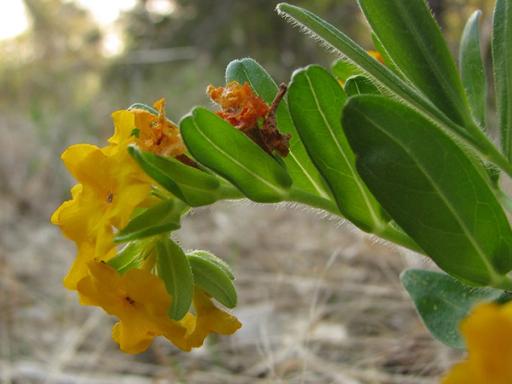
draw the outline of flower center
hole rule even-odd
[[[111,192],[109,192],[106,199],[107,203],[111,204],[113,202],[114,194]]]
[[[129,303],[130,305],[134,305],[135,303],[135,299],[134,301],[131,297],[127,296],[125,297],[125,301]]]

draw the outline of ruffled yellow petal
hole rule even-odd
[[[211,333],[215,333],[223,335],[229,335],[234,333],[242,326],[236,317],[216,307],[208,296],[197,288],[194,297],[194,306],[196,310],[196,317],[192,317],[185,319],[183,324],[187,326],[187,330],[186,340],[189,348],[194,348],[202,346],[206,337]]]
[[[486,303],[479,305],[461,325],[461,331],[465,338],[468,351],[468,358],[455,366],[443,380],[442,384],[467,384],[478,383],[507,384],[512,382],[512,303],[502,305]]]
[[[62,153],[61,158],[69,172],[77,179],[76,172],[77,169],[80,168],[82,162],[93,152],[100,149],[97,146],[89,144],[76,144],[69,147]]]
[[[78,282],[88,276],[88,264],[92,261],[105,261],[116,255],[116,249],[112,241],[112,234],[110,236],[109,248],[98,253],[98,246],[95,244],[84,242],[79,245],[76,257],[70,269],[64,278],[63,283],[66,288],[72,290],[76,290]]]
[[[159,336],[146,331],[144,331],[141,333],[136,330],[129,328],[125,326],[125,322],[117,322],[112,329],[112,336],[113,340],[117,343],[122,351],[126,353],[135,354],[141,353],[145,351],[151,344],[155,336]]]
[[[135,123],[134,112],[125,110],[120,110],[113,113],[112,116],[115,131],[113,136],[108,139],[108,142],[111,144],[126,146],[134,141],[133,130],[136,128]]]
[[[175,322],[168,317],[166,312],[172,302],[167,292],[163,281],[148,271],[133,269],[121,276],[112,268],[106,264],[94,262],[89,264],[89,275],[77,283],[77,288],[83,305],[94,305],[102,307],[106,312],[119,318],[119,323],[113,328],[113,337],[123,351],[130,353],[140,353],[148,347],[155,336],[167,335],[171,341],[183,344],[186,331],[185,327],[179,322]]]

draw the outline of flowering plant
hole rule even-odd
[[[307,10],[284,3],[277,5],[277,12],[342,56],[330,70],[314,64],[296,71],[288,84],[279,86],[254,59],[233,60],[226,69],[226,87],[208,87],[208,96],[221,107],[217,113],[197,106],[176,125],[165,117],[163,100],[153,107],[137,104],[113,114],[115,132],[104,148],[84,144],[69,147],[61,157],[79,183],[72,190],[72,199],[58,208],[51,219],[77,245],[77,258],[64,282],[67,288],[78,291],[82,305],[97,305],[119,318],[112,335],[123,351],[137,353],[147,348],[155,336],[164,336],[184,351],[201,345],[208,333],[231,334],[241,326],[235,317],[214,304],[213,300],[230,309],[236,305],[235,277],[224,261],[204,250],[185,252],[170,237],[180,226],[180,219],[193,207],[208,205],[220,200],[247,198],[258,203],[297,202],[346,218],[362,230],[430,258],[443,272],[408,270],[400,277],[426,326],[436,338],[450,346],[469,349],[469,357],[445,377],[444,383],[512,383],[512,313],[509,301],[512,288],[512,231],[505,210],[512,207],[511,200],[501,188],[500,178],[512,176],[512,7],[507,0],[497,0],[494,16],[493,65],[501,149],[492,142],[487,123],[487,80],[481,54],[478,22],[480,11],[471,15],[461,39],[458,69],[424,0],[358,0],[371,29],[376,51],[367,52],[341,31]]]

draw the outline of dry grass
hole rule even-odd
[[[247,203],[222,203],[210,208],[197,210],[188,218],[178,236],[184,247],[210,249],[230,262],[236,270],[240,304],[236,312],[245,325],[236,336],[213,339],[203,348],[189,354],[180,352],[162,340],[158,340],[147,353],[132,357],[119,352],[109,335],[113,320],[97,309],[80,307],[74,295],[63,288],[59,282],[72,260],[73,246],[43,219],[29,215],[20,215],[19,207],[1,198],[0,236],[0,378],[2,383],[227,383],[344,383],[422,384],[434,383],[455,357],[451,351],[431,339],[418,319],[398,280],[399,272],[412,263],[424,263],[415,256],[400,254],[398,250],[375,242],[352,228],[308,210],[283,206],[258,206]]]

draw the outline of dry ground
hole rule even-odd
[[[207,248],[230,262],[236,272],[240,306],[235,311],[245,325],[236,336],[210,340],[207,346],[188,354],[178,351],[163,340],[156,341],[149,351],[139,356],[122,354],[109,336],[113,319],[96,308],[79,307],[74,294],[61,287],[61,279],[73,258],[73,246],[40,216],[23,213],[23,208],[8,199],[0,199],[0,282],[0,383],[116,383],[189,383],[193,384],[252,383],[428,384],[437,382],[439,376],[455,358],[456,354],[432,339],[425,330],[399,283],[398,275],[406,266],[427,266],[420,257],[405,254],[397,249],[374,241],[351,227],[316,212],[298,207],[256,205],[245,202],[221,203],[207,209],[198,209],[187,219],[178,237],[185,248]]]

